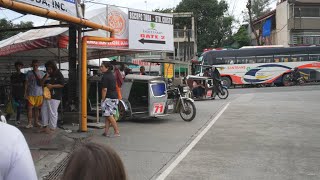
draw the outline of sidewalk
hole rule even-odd
[[[58,128],[55,133],[51,134],[39,133],[39,128],[35,128],[26,129],[25,126],[27,122],[25,115],[22,115],[21,119],[21,123],[18,127],[23,134],[29,146],[35,166],[38,177],[39,180],[58,180],[62,174],[72,152],[83,143],[90,140],[89,137],[93,136],[93,132],[91,131],[88,133],[77,133],[79,126],[67,125],[64,126],[65,130]],[[8,122],[9,124],[14,125],[14,116]]]

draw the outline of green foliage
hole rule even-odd
[[[202,51],[204,48],[213,47],[223,47],[227,43],[229,43],[232,33],[231,29],[232,27],[233,18],[228,16],[224,16],[228,9],[228,5],[226,1],[222,0],[221,1],[215,0],[182,0],[178,5],[175,10],[175,12],[193,12],[195,17],[196,28],[198,41],[198,51]],[[191,20],[187,18],[175,18],[175,28],[183,29],[185,25],[189,28],[191,28]]]
[[[165,13],[170,13],[174,12],[174,8],[164,8],[160,9],[158,8],[152,11],[156,12]]]
[[[256,19],[269,12],[270,12],[270,8],[269,7],[271,3],[272,0],[252,0],[252,11],[253,19]]]
[[[248,32],[246,27],[245,26],[241,26],[237,32],[233,37],[236,42],[237,42],[238,46],[237,48],[239,48],[245,46],[249,46],[250,44],[250,40]]]
[[[21,22],[18,24],[14,24],[10,21],[5,20],[7,19],[0,19],[0,29],[6,29],[23,28],[28,28],[33,27],[33,22],[27,21],[29,22]],[[17,34],[21,32],[25,32],[23,31],[8,31],[4,32],[0,32],[0,40],[6,39]]]

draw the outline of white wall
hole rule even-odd
[[[277,36],[276,34],[277,45],[282,45],[286,47],[288,47],[289,42],[290,38],[289,37],[288,22],[289,16],[288,18],[289,6],[287,1],[284,2],[280,3],[276,8],[276,28]]]

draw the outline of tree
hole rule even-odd
[[[155,11],[153,12],[167,13],[171,13],[175,11],[175,9],[173,8],[164,8],[160,9],[158,8],[152,11]]]
[[[228,16],[224,16],[228,9],[228,4],[223,0],[220,1],[216,0],[183,0],[176,6],[175,12],[193,12],[195,17],[198,45],[198,51],[202,51],[204,48],[213,47],[221,47],[225,45],[228,41],[232,34],[231,28],[233,20],[233,18]],[[176,28],[182,29],[186,25],[190,30],[191,26],[191,21],[186,18],[175,18],[175,24]]]
[[[270,12],[271,8],[270,10],[270,5],[272,0],[252,0],[251,11],[252,9],[252,18],[255,19],[256,19],[269,12]]]
[[[265,14],[271,11],[270,10],[269,5],[270,7],[271,0],[248,0],[246,7],[248,12],[248,18],[249,22],[251,29],[255,36],[256,42],[257,40],[257,45],[261,45],[260,39],[261,33],[258,34],[256,30],[259,29],[259,31],[262,27],[262,25],[258,25],[258,27],[255,27],[253,24],[254,19],[256,19]]]
[[[238,48],[241,47],[245,46],[249,46],[250,44],[250,39],[248,34],[247,29],[245,26],[241,26],[237,32],[238,33],[234,34],[233,38],[238,44]]]
[[[7,29],[24,28],[28,28],[33,27],[33,22],[28,21],[26,22],[22,22],[22,21],[18,24],[14,24],[10,21],[8,21],[5,19],[0,19],[0,29]],[[17,31],[12,31],[0,32],[0,40],[6,39],[19,33],[22,32],[27,31],[25,30],[23,31],[21,30]]]

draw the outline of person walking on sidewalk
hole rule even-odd
[[[127,176],[125,170],[125,168],[121,159],[119,156],[111,147],[102,145],[95,143],[87,143],[81,147],[76,150],[71,156],[66,167],[62,176],[61,180],[126,180]]]
[[[57,69],[56,63],[52,61],[49,61],[45,63],[46,71],[47,73],[42,80],[42,82],[46,88],[47,87],[50,91],[51,97],[50,99],[44,99],[41,111],[42,123],[44,127],[43,132],[44,130],[47,134],[48,133],[54,132],[57,126],[58,116],[58,109],[62,96],[62,89],[64,86],[64,78],[62,74],[58,68]]]
[[[0,122],[0,135],[1,139],[0,152],[0,180],[38,180],[36,173],[35,168],[31,154],[27,143],[23,135],[20,130],[13,126]]]
[[[18,61],[14,64],[16,71],[16,72],[12,74],[10,78],[11,82],[11,89],[12,101],[13,99],[15,106],[16,104],[16,125],[20,124],[20,117],[23,105],[24,97],[24,90],[25,86],[26,76],[25,74],[21,72],[22,66],[23,68],[23,63]]]
[[[109,136],[108,132],[109,130],[110,124],[114,129],[114,137],[119,137],[120,135],[119,129],[117,124],[116,121],[113,116],[116,112],[119,100],[118,99],[118,95],[116,89],[116,81],[114,76],[112,72],[112,65],[108,62],[103,62],[100,67],[100,69],[103,74],[102,81],[101,79],[102,88],[101,95],[102,93],[101,105],[102,115],[106,118],[105,121],[105,132],[102,134],[105,136]]]
[[[45,76],[44,72],[43,72],[38,69],[39,67],[39,61],[37,60],[33,60],[31,65],[33,69],[34,70],[29,71],[26,76],[25,87],[25,96],[28,101],[28,124],[25,128],[32,128],[33,126],[32,121],[33,107],[34,109],[34,114],[35,126],[41,127],[39,126],[41,126],[39,122],[39,114],[40,110],[43,100],[43,88],[41,84],[41,79]]]

